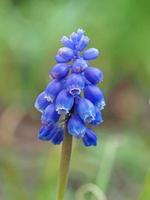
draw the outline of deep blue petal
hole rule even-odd
[[[94,67],[88,67],[84,70],[84,74],[87,80],[91,82],[93,84],[98,84],[98,83],[103,81],[103,72],[100,70]]]
[[[64,129],[58,125],[54,125],[56,126],[52,129],[53,135],[50,140],[51,140],[51,143],[56,145],[61,143],[63,141],[64,133]]]
[[[82,121],[78,115],[73,115],[73,117],[72,115],[70,119],[69,119],[67,127],[68,129],[69,134],[74,136],[78,138],[80,138],[84,136],[86,129],[84,122]]]
[[[40,129],[38,134],[38,138],[41,140],[46,141],[50,140],[52,135],[51,132],[51,131],[53,127],[53,125],[49,126],[42,126]]]
[[[37,97],[35,101],[35,104],[34,105],[37,110],[41,112],[43,112],[45,109],[49,104],[49,103],[45,96],[46,96],[45,91],[43,92],[41,92]]]
[[[85,123],[89,123],[94,120],[95,120],[96,113],[95,108],[92,102],[87,99],[83,98],[82,98],[78,101],[77,106],[77,111],[80,117]]]
[[[61,134],[56,134],[51,141],[52,144],[56,145],[60,144],[63,140],[63,135]]]
[[[74,99],[72,95],[68,93],[69,92],[65,89],[61,91],[58,95],[56,99],[55,106],[56,104],[56,111],[60,114],[65,114],[69,113],[69,112],[72,108],[74,101]]]
[[[88,66],[87,62],[82,58],[79,58],[78,60],[77,58],[73,64],[72,69],[73,72],[78,73],[79,73],[85,70],[85,68],[89,67]]]
[[[90,86],[86,86],[84,90],[84,94],[85,98],[89,99],[91,102],[101,110],[103,109],[106,104],[105,105],[105,101],[104,96],[102,92],[97,86],[91,85]]]
[[[50,104],[44,111],[41,118],[42,122],[42,123],[48,125],[46,124],[51,124],[56,123],[59,119],[60,116],[57,112],[54,104]]]
[[[85,83],[85,86],[92,85],[92,83],[84,76],[84,72],[81,73],[83,79]]]
[[[100,110],[98,110],[100,109],[96,107],[95,110],[96,110],[96,114],[95,119],[90,123],[93,125],[98,125],[102,123],[103,121],[102,114]]]
[[[62,142],[64,134],[64,129],[60,126],[57,124],[53,124],[49,126],[42,126],[39,131],[38,138],[41,140],[46,141],[50,140],[52,143],[56,145],[56,144],[60,144]]]
[[[74,49],[74,45],[73,41],[69,38],[65,36],[64,35],[61,39],[61,43],[65,46],[69,48]]]
[[[61,79],[68,75],[69,69],[69,67],[65,64],[62,63],[60,64],[61,63],[57,64],[52,68],[50,72],[50,76],[55,79]]]
[[[83,142],[85,146],[96,146],[97,144],[97,137],[95,133],[94,134],[94,130],[93,132],[92,130],[88,128],[86,131],[86,132],[83,138],[82,139]]]
[[[72,74],[67,78],[66,83],[66,87],[70,94],[72,94],[74,97],[74,95],[78,95],[80,94],[82,89],[84,89],[85,84],[83,79],[81,75],[80,74],[76,74],[74,73]]]
[[[62,81],[54,80],[53,81],[49,83],[45,90],[45,96],[48,101],[53,102],[60,91],[61,91],[62,87]]]
[[[99,55],[99,51],[95,48],[91,48],[89,49],[85,51],[84,50],[83,57],[86,61],[87,60],[91,60],[96,59]]]

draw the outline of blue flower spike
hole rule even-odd
[[[86,49],[90,41],[89,37],[86,35],[84,30],[78,28],[77,32],[70,33],[70,36],[63,36],[60,41],[63,46],[58,51],[55,57],[56,64],[52,67],[50,71],[49,76],[51,80],[48,84],[43,92],[38,95],[35,101],[35,107],[38,111],[42,113],[41,118],[42,126],[39,131],[38,136],[39,139],[45,141],[49,141],[53,144],[58,145],[63,141],[64,137],[64,132],[66,128],[68,134],[78,139],[81,139],[83,143],[86,147],[95,146],[97,145],[97,137],[95,132],[90,127],[99,125],[103,122],[102,111],[105,106],[105,99],[102,91],[98,86],[98,84],[101,84],[103,80],[103,72],[99,69],[90,65],[90,61],[95,59],[99,56],[99,52],[97,48],[92,48]]]

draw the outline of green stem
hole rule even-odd
[[[58,183],[57,200],[64,200],[66,186],[67,186],[68,179],[69,165],[71,156],[72,144],[72,136],[67,132],[67,128],[65,127],[64,139],[63,141],[61,154],[60,167],[59,178]]]

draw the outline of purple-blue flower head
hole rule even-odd
[[[95,67],[91,67],[90,61],[97,58],[99,56],[99,52],[97,48],[92,48],[86,49],[91,39],[86,35],[84,30],[80,28],[75,32],[71,33],[70,36],[63,36],[60,41],[63,47],[59,48],[55,57],[56,63],[51,69],[49,76],[51,80],[48,84],[43,92],[38,95],[35,102],[35,106],[38,111],[42,112],[41,120],[42,126],[39,131],[38,138],[44,141],[49,141],[53,144],[59,144],[63,141],[64,135],[64,130],[68,130],[66,134],[69,134],[74,137],[81,140],[85,146],[97,146],[97,136],[89,126],[93,126],[100,125],[103,121],[102,113],[101,111],[105,105],[105,101],[103,93],[97,85],[103,81],[103,72],[99,69]]]

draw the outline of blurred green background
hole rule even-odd
[[[41,1],[37,0],[1,0],[0,3],[0,144],[1,148],[0,153],[0,200],[51,200],[55,199],[59,162],[60,147],[38,141],[36,137],[40,123],[40,115],[35,110],[33,106],[35,98],[39,92],[43,90],[49,80],[48,75],[49,69],[55,64],[54,57],[58,49],[61,45],[59,41],[62,35],[68,35],[79,28],[83,28],[91,39],[90,47],[95,47],[99,49],[101,53],[100,58],[92,63],[95,66],[99,67],[103,70],[105,77],[104,81],[101,85],[106,97],[107,106],[104,111],[104,115],[105,123],[96,129],[100,142],[99,146],[92,148],[86,148],[78,141],[74,141],[74,145],[71,166],[69,182],[69,188],[66,195],[66,199],[70,200],[92,200],[96,199],[101,200],[150,200],[150,125],[149,120],[150,112],[149,101],[150,95],[149,91],[150,85],[150,5],[149,1],[143,0],[104,0],[45,0]]]

